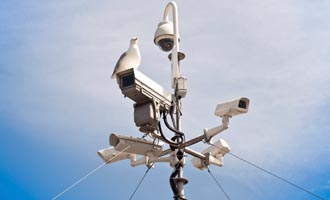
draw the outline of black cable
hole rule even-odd
[[[177,128],[176,122],[175,122],[173,114],[174,112],[174,106],[171,106],[170,111],[171,120],[172,120],[173,127],[176,127]]]
[[[230,200],[229,196],[227,194],[223,188],[213,174],[210,170],[208,166],[206,166],[209,173],[213,178],[214,180],[225,195],[228,200]]]
[[[178,128],[177,127],[176,123],[174,119],[173,113],[170,113],[170,115],[173,127],[174,127]]]
[[[167,120],[167,117],[165,113],[163,113],[163,119],[165,124],[167,128],[173,132],[178,134],[182,136],[184,135],[184,133],[178,130],[173,128],[174,127],[171,127]]]
[[[160,135],[161,133],[161,136],[165,141],[166,142],[170,145],[175,146],[173,147],[178,147],[178,144],[166,138],[166,137],[163,133],[161,126],[161,125],[160,121],[158,124]]]
[[[175,200],[176,199],[185,200],[187,199],[182,198],[179,194],[179,189],[178,191],[177,185],[175,179],[176,175],[177,177],[180,172],[180,171],[179,167],[180,169],[183,165],[180,162],[175,165],[175,169],[174,170],[170,176],[170,179],[169,180],[171,188],[173,192]]]
[[[170,185],[174,195],[175,197],[178,193],[178,191],[177,186],[175,182],[175,177],[178,175],[179,171],[178,167],[180,167],[180,166],[179,162],[175,167],[175,168],[171,175],[170,176],[170,180],[169,178]]]
[[[132,194],[129,199],[129,200],[133,200],[132,199],[134,196],[136,192],[142,183],[147,174],[153,165],[153,164],[150,166],[149,166],[145,173],[140,181]]]
[[[285,182],[311,195],[319,199],[324,200],[325,200],[324,198],[319,196],[316,194],[311,192],[306,189],[302,188],[302,187],[297,185],[297,184],[291,182],[265,169],[242,158],[236,155],[229,152],[228,153],[228,154],[248,164],[268,174]],[[221,150],[219,147],[213,144],[210,144],[213,146]]]

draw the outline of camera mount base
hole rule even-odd
[[[185,59],[185,54],[181,52],[178,52],[178,60],[180,61],[184,59]],[[172,59],[172,53],[168,55],[169,60],[171,61]]]

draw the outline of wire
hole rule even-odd
[[[162,130],[161,124],[159,121],[158,125],[160,134],[161,134],[161,136],[165,142],[166,142],[170,145],[175,146],[173,147],[178,147],[178,143],[176,143],[166,138]]]
[[[181,197],[181,195],[179,195],[179,191],[175,180],[175,177],[179,175],[181,169],[179,168],[183,167],[182,163],[180,162],[179,162],[175,165],[175,169],[174,167],[172,174],[171,172],[170,178],[169,180],[172,191],[174,195],[174,199],[179,200],[177,199],[186,200],[185,198]]]
[[[174,106],[171,106],[170,109],[170,116],[172,121],[173,127],[176,127],[177,128],[176,122],[175,122],[173,114],[174,112]]]
[[[175,133],[179,134],[180,136],[184,136],[184,133],[170,126],[170,125],[167,120],[167,116],[164,112],[163,114],[163,119],[165,124],[168,129]]]
[[[55,200],[62,196],[65,193],[80,183],[88,177],[93,174],[97,171],[103,167],[108,163],[110,162],[118,156],[123,152],[129,148],[131,146],[126,147],[124,150],[121,151],[113,157],[108,160],[107,161],[107,162],[102,163],[102,164],[91,171],[77,181],[60,193],[56,195],[56,196],[51,199],[51,200]]]
[[[240,160],[249,164],[254,167],[263,171],[268,174],[281,180],[301,190],[319,199],[324,200],[325,200],[325,199],[311,192],[306,189],[302,188],[302,187],[283,178],[267,170],[252,163],[231,153],[228,153],[232,156],[235,157]]]
[[[142,183],[147,174],[154,164],[153,164],[149,166],[145,173],[140,181],[132,194],[129,199],[130,200],[132,200],[136,192]]]
[[[294,183],[271,172],[246,160],[232,153],[228,152],[228,154],[250,165],[268,174],[285,182],[291,185],[292,186],[296,187],[296,188],[301,190],[319,199],[324,200],[325,200],[324,198],[312,192],[307,190],[300,186]],[[222,151],[224,150],[221,149],[217,146],[213,144],[210,145],[214,146]]]
[[[77,185],[89,176],[91,175],[106,165],[106,163],[102,163],[102,164],[93,170],[88,173],[88,174],[83,177],[67,188],[65,190],[54,197],[53,196],[52,200],[55,200],[71,189],[75,186]]]
[[[206,166],[209,173],[217,184],[222,191],[225,195],[228,200],[230,200],[229,196],[227,194],[223,188],[213,174],[210,170],[208,166]]]
[[[175,181],[175,177],[178,175],[179,171],[179,167],[183,166],[182,165],[181,163],[177,163],[175,166],[175,168],[172,173],[171,172],[170,178],[169,180],[172,191],[175,197],[176,196],[178,195],[178,189]]]

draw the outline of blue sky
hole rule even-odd
[[[0,199],[51,199],[103,162],[96,154],[97,150],[108,147],[108,136],[112,132],[138,137],[142,136],[134,125],[132,101],[123,97],[116,83],[109,78],[119,56],[128,46],[131,36],[137,36],[142,57],[141,71],[170,90],[170,64],[165,53],[153,44],[153,35],[167,2],[159,1],[63,1],[31,1],[2,0],[0,6],[0,131],[2,138],[0,142]],[[225,139],[235,154],[293,182],[325,199],[330,199],[330,144],[330,127],[328,118],[330,114],[330,70],[329,65],[330,5],[329,1],[279,0],[260,1],[254,0],[222,1],[178,1],[181,44],[181,50],[187,55],[182,64],[182,74],[188,77],[188,93],[183,102],[183,129],[188,139],[202,134],[202,129],[217,126],[221,120],[212,114],[217,103],[243,96],[249,97],[251,101],[249,113],[231,119],[230,128],[216,137]],[[315,198],[229,155],[224,158],[225,164],[221,169],[215,166],[210,167],[231,199],[311,199]],[[107,165],[58,199],[128,199],[146,170],[144,166],[131,168],[128,161]],[[188,199],[226,199],[207,171],[200,171],[192,167],[188,157],[184,175],[190,180],[184,189]],[[149,173],[133,199],[172,199],[168,178],[172,170],[169,165],[159,163]],[[192,147],[201,152],[207,145],[201,144]]]

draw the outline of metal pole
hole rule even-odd
[[[179,161],[178,170],[178,178],[176,179],[176,183],[178,192],[177,196],[173,197],[177,200],[185,200],[184,189],[184,185],[188,183],[188,181],[187,179],[183,177],[183,170],[185,163],[185,158],[184,153],[185,155],[184,149],[179,149],[181,148],[177,149],[177,157]],[[177,127],[176,127],[179,132],[181,132],[181,100],[179,96],[176,96],[176,123]],[[181,136],[178,134],[176,134],[176,136]],[[175,94],[177,94],[177,91],[175,91]],[[178,59],[178,63],[179,65],[179,61]]]
[[[183,172],[184,162],[185,160],[184,155],[181,160],[178,161],[181,163],[178,170],[179,170],[177,182],[178,194],[178,200],[183,199],[185,199],[184,194],[184,184],[185,184],[183,180]],[[177,97],[176,101],[177,106],[176,115],[177,120],[176,122],[177,126],[177,130],[181,131],[181,102],[179,98],[180,97]],[[178,149],[178,151],[181,151],[181,149]]]
[[[177,94],[177,79],[180,75],[179,58],[179,32],[178,17],[177,6],[175,2],[169,2],[166,7],[164,14],[163,21],[169,21],[169,13],[172,9],[173,19],[174,44],[172,51],[171,61],[172,65],[172,70],[171,68],[172,74],[171,76],[172,80],[172,88],[175,90],[173,94]],[[174,199],[179,200],[185,199],[184,194],[184,185],[189,181],[183,177],[183,169],[185,162],[184,153],[184,149],[176,149],[177,153],[177,157],[179,161],[175,171],[171,176],[177,173],[177,177],[175,181],[177,192],[174,197]],[[181,132],[181,102],[180,97],[176,95],[175,104],[176,102],[176,129]],[[176,133],[177,138],[183,137],[177,133]]]
[[[178,77],[180,73],[179,66],[178,54],[179,50],[179,34],[178,15],[177,6],[175,2],[174,3],[173,1],[168,3],[165,9],[164,15],[163,17],[163,21],[169,21],[169,13],[172,9],[173,19],[173,27],[174,41],[174,45],[172,51],[172,58],[171,62],[172,62],[171,76],[172,80],[171,79],[172,84],[172,88],[175,89],[176,85],[176,80]]]

